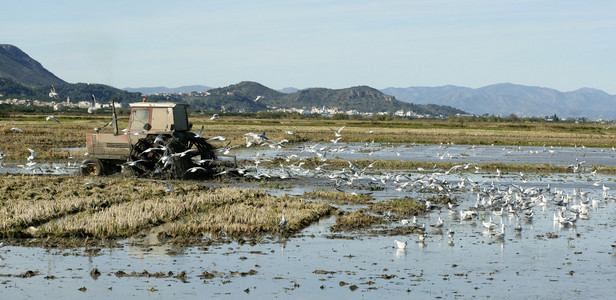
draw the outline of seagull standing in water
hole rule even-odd
[[[407,245],[407,242],[401,242],[395,239],[394,242],[396,245],[398,249],[405,249]]]

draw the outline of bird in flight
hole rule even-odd
[[[99,108],[95,105],[97,104],[96,101],[95,97],[92,93],[91,96],[91,104],[87,111],[91,114],[95,112]]]
[[[48,116],[46,117],[46,121],[52,120],[57,123],[59,124],[60,122],[58,119],[53,116],[49,115],[51,116]]]
[[[341,136],[341,132],[345,127],[346,126],[341,126],[343,127],[340,127],[337,131],[331,128],[329,129],[332,130],[334,133],[336,138],[337,137],[341,137],[342,135]]]

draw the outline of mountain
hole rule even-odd
[[[169,88],[162,86],[154,87],[126,88],[121,89],[130,92],[137,92],[141,93],[145,95],[150,95],[166,93],[170,94],[195,92],[200,93],[205,92],[213,88],[201,85],[189,85],[187,86],[182,86],[174,88]]]
[[[548,88],[520,85],[508,83],[502,83],[476,89],[455,86],[427,87],[391,88],[381,89],[383,93],[394,96],[402,101],[413,103],[431,103],[441,105],[449,105],[468,112],[480,115],[484,114],[508,116],[514,113],[518,116],[541,117],[556,115],[561,118],[572,118],[585,117],[593,119],[616,119],[616,96],[608,94],[600,90],[585,88],[570,92],[562,92]]]
[[[63,84],[65,82],[44,68],[41,64],[13,45],[5,44],[0,44],[0,78],[4,78],[12,80],[14,82],[30,88],[36,87],[47,86],[47,87],[52,84]]]
[[[295,92],[299,91],[299,89],[292,87],[288,87],[278,90],[279,92],[287,94],[295,93]]]
[[[233,109],[243,111],[250,111],[254,112],[270,108],[303,109],[320,108],[324,107],[331,108],[336,108],[341,111],[348,111],[369,112],[376,113],[381,112],[412,111],[417,114],[429,114],[435,116],[449,116],[464,112],[460,110],[445,106],[431,105],[419,105],[404,103],[375,89],[366,86],[362,86],[336,90],[321,88],[313,88],[301,90],[288,94],[283,93],[264,86],[255,82],[245,81],[230,86],[208,90],[207,95],[202,97],[194,96],[183,96],[182,99],[197,107],[207,109]],[[172,100],[171,96],[167,96],[166,100]]]

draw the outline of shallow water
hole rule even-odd
[[[411,298],[566,298],[609,298],[616,290],[616,251],[610,246],[616,243],[613,233],[616,223],[615,176],[593,175],[586,169],[579,173],[532,175],[505,174],[500,177],[486,173],[464,173],[468,180],[478,183],[480,188],[494,187],[503,190],[516,186],[541,189],[549,196],[560,190],[574,204],[582,199],[574,194],[574,189],[581,189],[592,202],[587,219],[578,220],[574,226],[563,227],[552,218],[562,208],[552,202],[531,208],[535,215],[532,222],[522,221],[520,234],[515,232],[516,219],[513,214],[494,215],[491,210],[479,211],[479,217],[469,221],[461,220],[441,205],[417,221],[428,225],[426,243],[418,243],[418,235],[392,236],[362,232],[333,234],[328,228],[336,223],[334,217],[323,219],[293,237],[272,236],[253,246],[231,242],[216,246],[176,249],[168,245],[160,245],[154,237],[125,241],[122,248],[100,250],[99,256],[84,256],[84,249],[62,250],[9,246],[0,249],[0,278],[3,299],[39,298],[43,296],[61,296],[70,299],[89,297],[100,299],[113,297],[167,299],[171,297],[200,299],[210,296],[233,299],[248,296],[263,298],[341,298],[404,296]],[[543,154],[540,147],[507,147],[511,152],[495,146],[472,147],[453,145],[445,150],[453,155],[451,161],[472,162],[537,163],[550,157],[553,164],[567,165],[583,159],[587,165],[614,165],[614,153],[611,149],[561,148]],[[382,146],[370,155],[358,144],[356,153],[335,152],[342,158],[405,159],[439,161],[433,154],[440,146]],[[333,189],[333,181],[310,172],[309,177],[281,181],[288,189],[266,189],[273,194],[303,194],[307,189]],[[407,187],[399,191],[389,179],[380,191],[371,192],[377,201],[406,196],[423,199],[434,194]],[[465,188],[450,192],[450,197],[457,199],[460,209],[466,210],[475,204],[477,196],[467,182]],[[160,272],[178,274],[186,271],[186,282],[176,278],[117,277],[117,271],[142,273],[145,269],[150,273]],[[505,239],[499,240],[480,223],[491,218],[498,224],[505,224]],[[365,187],[375,183],[368,178],[340,188],[347,192],[366,193]],[[458,174],[438,176],[454,186],[462,180]],[[261,148],[264,157],[290,154]],[[405,250],[395,248],[393,239],[409,242]],[[399,171],[414,180],[427,173]],[[238,152],[238,158],[250,159],[256,151]],[[442,217],[445,224],[440,230],[429,226]],[[38,274],[28,278],[14,277],[32,270]],[[96,280],[89,274],[95,267],[102,273]],[[404,225],[391,220],[383,229]],[[210,279],[199,278],[205,271],[216,275]],[[455,234],[451,244],[446,232],[451,229]],[[298,149],[284,149],[307,155]],[[277,170],[261,170],[275,174]],[[375,176],[384,174],[375,170]],[[604,194],[603,186],[610,189]],[[344,210],[354,209],[345,205]]]

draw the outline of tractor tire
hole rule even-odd
[[[102,176],[104,173],[104,169],[103,164],[100,159],[94,158],[88,158],[83,161],[81,166],[80,169],[82,175],[87,176]]]

